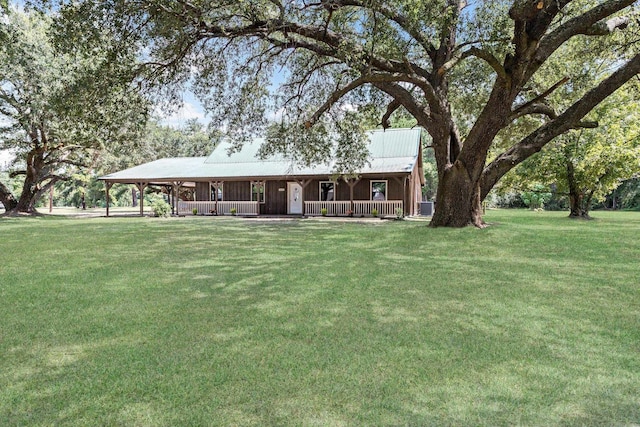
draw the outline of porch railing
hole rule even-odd
[[[372,216],[372,210],[375,209],[378,211],[378,216],[385,216],[396,215],[396,209],[403,209],[403,200],[391,200],[389,201],[353,201],[353,216]],[[305,214],[311,216],[317,216],[322,214],[322,209],[325,208],[328,216],[347,216],[352,204],[348,201],[305,201]]]
[[[318,216],[322,214],[322,209],[326,209],[329,216],[346,216],[347,212],[350,208],[350,201],[305,201],[305,214],[311,216]]]
[[[231,209],[235,208],[237,215],[259,215],[259,206],[258,202],[250,201],[217,201],[217,215],[227,215],[231,214]],[[178,215],[191,215],[195,207],[197,210],[198,214],[204,214],[206,215],[216,211],[216,201],[179,201],[178,206]]]
[[[396,210],[403,208],[403,200],[391,200],[389,201],[354,201],[354,216],[366,215],[365,216],[371,215],[372,210],[375,208],[378,212],[378,216],[385,216],[396,215]]]

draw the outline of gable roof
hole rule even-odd
[[[316,175],[329,176],[334,173],[334,162],[309,167],[297,165],[280,155],[272,156],[266,159],[259,159],[256,153],[265,142],[263,138],[258,138],[244,145],[239,152],[228,154],[231,143],[221,142],[208,157],[178,158],[165,158],[100,177],[101,180],[120,182],[133,182],[138,181],[155,182],[206,180],[212,178],[219,179],[262,178],[296,176],[311,176]],[[399,129],[377,130],[369,132],[369,163],[357,172],[360,174],[389,173],[411,173],[418,159],[420,150],[421,127],[410,129]]]

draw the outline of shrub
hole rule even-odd
[[[398,219],[403,218],[404,214],[403,209],[401,208],[396,208],[395,212]]]
[[[155,217],[168,217],[170,213],[171,209],[171,207],[166,201],[162,200],[155,200],[151,206],[153,212]]]
[[[327,216],[328,211],[327,208],[321,208],[321,215],[323,216]]]
[[[373,208],[371,211],[371,213],[373,217],[377,217],[379,212],[378,211],[376,208]]]
[[[193,208],[192,211],[193,215],[197,215],[198,214],[198,210],[197,208]]]
[[[232,215],[234,215],[235,216],[237,212],[237,209],[234,207],[230,209],[231,216]]]

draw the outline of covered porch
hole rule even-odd
[[[400,212],[404,212],[402,200],[379,201],[350,201],[304,201],[304,208],[303,215],[310,216],[353,216],[357,217],[394,216]],[[193,215],[195,210],[195,215],[227,215],[250,216],[258,216],[260,210],[258,202],[246,201],[187,201],[179,200],[178,204],[177,215]]]

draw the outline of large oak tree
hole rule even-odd
[[[278,111],[279,130],[270,129],[274,148],[303,154],[302,159],[323,158],[328,148],[326,136],[340,134],[340,143],[348,148],[338,152],[352,154],[348,146],[359,139],[348,135],[353,113],[373,104],[383,127],[388,125],[390,116],[400,109],[410,114],[431,136],[439,177],[436,211],[431,224],[435,226],[483,226],[480,204],[490,190],[511,169],[541,149],[560,134],[592,124],[584,122],[586,114],[640,71],[640,59],[632,37],[613,63],[607,75],[565,107],[553,105],[547,96],[568,80],[561,75],[544,87],[535,76],[564,44],[576,37],[609,37],[618,30],[633,33],[634,0],[387,0],[129,0],[117,2],[105,1],[56,1],[66,25],[68,39],[81,32],[87,44],[98,24],[119,36],[124,45],[133,46],[148,63],[147,75],[160,83],[186,83],[190,78],[218,126],[240,141],[251,132],[264,132],[267,111]],[[488,161],[488,156],[498,134],[531,114],[545,118],[540,125]],[[284,76],[270,99],[265,85],[273,74]],[[481,107],[470,113],[470,99]],[[595,51],[588,54],[596,58],[601,52]]]
[[[91,55],[76,55],[58,52],[51,42],[49,34],[50,19],[36,13],[24,13],[17,10],[8,10],[0,22],[0,149],[10,149],[16,155],[10,167],[10,177],[22,179],[21,191],[15,195],[6,183],[0,182],[0,199],[9,215],[21,213],[33,214],[38,200],[57,182],[69,179],[76,171],[91,167],[104,146],[114,147],[120,143],[127,143],[143,129],[149,105],[123,75],[119,75],[119,66],[109,59],[109,48],[103,44],[101,49],[95,49]]]

